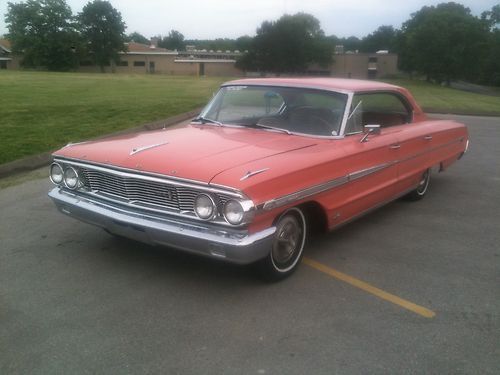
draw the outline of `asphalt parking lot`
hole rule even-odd
[[[306,255],[307,259],[295,275],[280,283],[266,284],[256,279],[250,269],[213,262],[166,249],[115,238],[96,228],[70,219],[58,213],[46,195],[50,185],[48,178],[29,181],[0,191],[0,374],[154,373],[183,374],[495,374],[500,366],[500,118],[447,116],[468,123],[471,136],[470,152],[444,174],[434,174],[428,197],[417,203],[396,201],[335,232],[313,239]]]

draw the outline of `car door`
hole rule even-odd
[[[394,195],[398,195],[414,188],[418,183],[429,162],[429,151],[433,144],[433,137],[425,123],[421,122],[414,123],[412,117],[413,113],[412,106],[405,97],[397,92],[386,91],[388,92],[378,92],[362,95],[363,105],[363,124],[380,124],[382,134],[390,134],[394,137],[390,146],[392,158],[398,179],[393,191]]]
[[[365,114],[370,110],[370,106],[365,106],[366,102],[373,101],[372,94],[354,95],[350,115],[346,126],[345,137],[341,142],[349,164],[349,174],[345,192],[349,196],[341,213],[344,218],[355,216],[392,199],[395,194],[395,189],[397,182],[397,160],[398,156],[397,139],[394,129],[381,127],[380,134],[369,135],[363,140],[363,125],[374,124]]]

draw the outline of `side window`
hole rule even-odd
[[[378,124],[383,128],[405,124],[411,122],[411,113],[400,97],[394,94],[386,93],[371,93],[369,94],[359,94],[354,96],[351,108],[351,111],[346,130],[346,134],[360,132],[362,131],[364,125],[373,124]]]

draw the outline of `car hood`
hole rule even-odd
[[[285,134],[279,132],[245,128],[219,127],[208,125],[195,126],[190,125],[179,129],[152,131],[120,136],[101,140],[68,145],[54,153],[54,157],[61,157],[141,171],[166,175],[208,183],[218,174],[226,170],[257,160],[299,149],[316,145],[315,139]]]

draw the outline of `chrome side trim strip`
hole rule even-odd
[[[344,221],[341,222],[330,227],[329,230],[335,230],[340,228],[347,224],[351,223],[359,218],[364,216],[384,206],[389,203],[398,199],[409,193],[415,189],[414,187],[407,189],[393,197],[389,199],[376,204],[376,205],[365,210]]]
[[[434,147],[433,147],[429,149],[409,156],[403,159],[398,160],[394,163],[399,163],[408,161],[419,157],[427,153],[436,151],[436,150],[450,146],[456,143],[462,143],[463,139],[461,137],[460,139],[456,139],[447,143]]]
[[[358,171],[351,173],[347,176],[349,181],[353,181],[364,177],[377,172],[390,166],[396,163],[394,162],[390,162],[392,163],[385,163],[368,168]]]
[[[301,190],[297,192],[293,193],[274,199],[268,201],[263,204],[262,209],[267,211],[287,204],[294,201],[300,200],[313,195],[326,191],[344,184],[348,182],[348,176],[343,176],[315,186]]]
[[[380,164],[361,170],[353,172],[345,176],[340,177],[287,195],[269,200],[260,205],[257,206],[257,210],[262,209],[266,211],[312,196],[359,179],[378,172],[393,165],[413,159],[422,155],[428,152],[434,151],[441,148],[447,147],[454,144],[463,142],[463,138],[460,138],[430,149],[420,153],[415,154],[403,159]]]
[[[298,191],[266,202],[262,205],[262,209],[267,211],[287,204],[296,201],[312,196],[359,179],[380,171],[393,165],[395,163],[384,163],[369,168],[354,172],[344,176]]]

